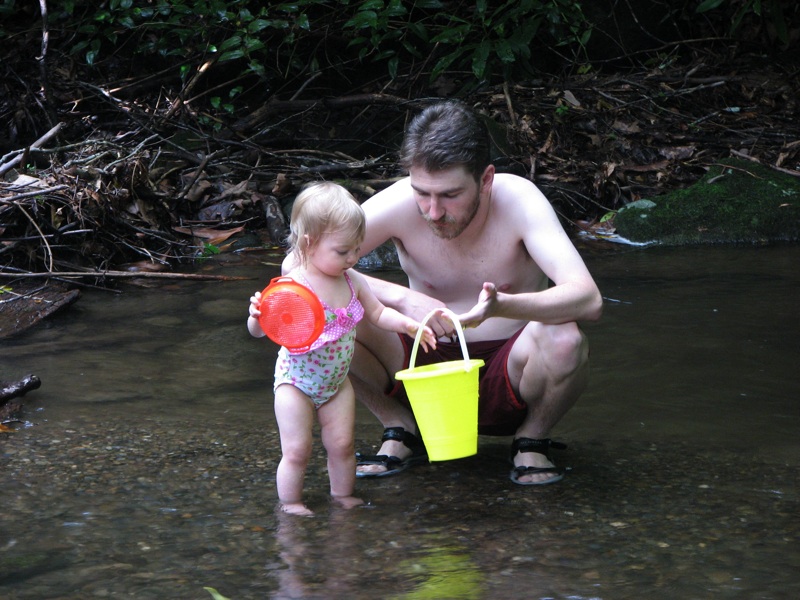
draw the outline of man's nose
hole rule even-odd
[[[438,199],[432,198],[430,204],[428,214],[429,218],[433,221],[438,221],[443,217],[445,213]]]

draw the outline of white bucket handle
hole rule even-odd
[[[448,317],[454,325],[459,339],[461,348],[465,363],[465,371],[469,371],[468,361],[469,357],[466,343],[462,327],[456,315],[450,310],[446,308],[437,308],[428,313],[422,321],[416,334],[409,363],[409,369],[414,368],[417,353],[422,336],[424,327],[429,319],[434,316],[437,312],[441,313]]]

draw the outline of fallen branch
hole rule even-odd
[[[19,381],[11,382],[0,381],[0,404],[3,404],[16,397],[22,396],[29,391],[39,388],[42,385],[40,379],[35,375],[28,375]]]
[[[63,122],[57,124],[41,137],[37,140],[27,149],[18,150],[19,154],[4,164],[0,164],[0,176],[3,175],[19,163],[26,151],[32,149],[36,149],[48,141],[57,134],[64,124]]]
[[[92,272],[11,272],[0,270],[0,277],[11,278],[86,278],[90,277],[113,278],[156,278],[171,279],[204,280],[232,281],[253,279],[252,277],[217,275],[186,273],[172,273],[141,271],[114,271]]]

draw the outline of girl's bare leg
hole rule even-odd
[[[354,444],[355,398],[353,388],[348,377],[334,396],[317,410],[321,428],[321,437],[326,450],[331,494],[333,500],[345,508],[350,508],[363,504],[362,500],[353,496],[355,485],[355,468],[356,464]]]
[[[282,457],[277,470],[276,481],[278,495],[284,512],[306,516],[314,513],[303,502],[303,485],[306,468],[311,455],[312,445],[312,431],[315,415],[314,405],[305,394],[293,386],[285,384],[278,387],[275,393],[275,413],[280,434]]]

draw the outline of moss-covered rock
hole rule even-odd
[[[710,167],[708,173],[693,186],[644,201],[632,203],[618,212],[614,219],[617,234],[633,242],[654,242],[670,245],[721,243],[765,243],[800,240],[800,178],[793,177],[755,163],[727,158]]]

